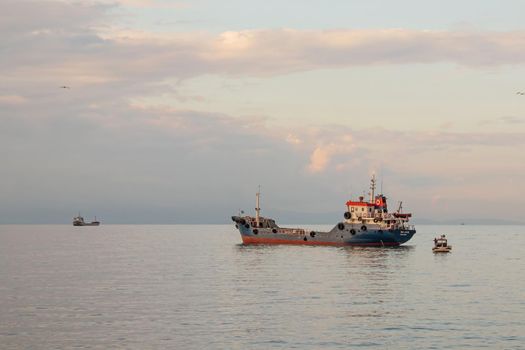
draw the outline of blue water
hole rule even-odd
[[[232,225],[202,226],[138,226],[104,225],[97,227],[74,227],[67,225],[0,226],[0,349],[101,349],[116,348],[137,349],[160,348],[183,349],[331,349],[367,348],[374,349],[525,349],[525,285],[524,278],[525,226],[417,226],[418,232],[405,246],[397,248],[349,248],[297,246],[243,246]],[[437,233],[445,233],[454,249],[451,254],[435,255],[431,252],[432,240]]]

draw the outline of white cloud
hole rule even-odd
[[[160,0],[114,0],[113,3],[117,3],[123,6],[126,6],[142,8],[170,8],[183,9],[191,7],[191,4],[188,2],[175,1],[165,0],[164,1]]]
[[[146,45],[153,42],[158,49],[162,48],[166,58],[181,59],[183,64],[191,57],[194,74],[221,73],[258,75],[277,74],[296,71],[333,67],[344,67],[381,64],[398,64],[450,62],[468,66],[480,66],[510,64],[523,64],[525,60],[525,32],[467,32],[423,31],[400,29],[378,30],[335,30],[313,31],[285,29],[253,30],[225,32],[217,35],[202,33],[185,33],[159,34],[127,31],[106,33],[105,37],[122,45]]]
[[[135,203],[134,215],[143,219],[151,206],[180,207],[179,211],[189,220],[198,220],[198,214],[211,209],[194,198],[196,193],[210,195],[210,206],[219,205],[211,220],[219,220],[242,201],[245,193],[251,200],[251,188],[261,182],[270,193],[286,193],[303,210],[318,210],[310,197],[322,191],[330,201],[340,201],[348,182],[352,183],[354,195],[366,187],[369,171],[382,168],[388,176],[385,184],[390,196],[406,200],[409,208],[417,208],[420,212],[430,205],[431,192],[456,203],[464,203],[457,193],[466,193],[480,201],[493,197],[495,205],[507,199],[497,195],[502,191],[509,196],[508,180],[518,182],[525,174],[522,162],[518,162],[525,140],[523,133],[456,133],[439,131],[424,133],[411,133],[376,129],[355,131],[346,127],[292,127],[273,126],[261,118],[241,118],[219,113],[208,113],[157,106],[126,106],[120,101],[116,106],[108,99],[87,98],[73,103],[61,97],[52,99],[46,107],[45,99],[17,105],[16,114],[0,113],[0,137],[1,161],[5,166],[0,194],[15,206],[2,209],[12,212],[17,205],[22,209],[17,215],[24,217],[33,204],[51,197],[65,207],[79,207],[74,198],[82,198],[96,206],[107,202],[107,212],[113,207],[129,207],[129,203]],[[522,197],[525,189],[519,186],[512,189],[512,195]],[[283,205],[277,198],[272,206]],[[63,195],[57,197],[57,187]],[[427,212],[429,216],[443,214]]]
[[[18,105],[23,104],[27,102],[27,100],[25,97],[17,95],[0,95],[0,105]]]
[[[97,84],[115,81],[123,81],[141,84],[161,81],[168,78],[183,79],[208,74],[224,74],[254,76],[264,76],[319,69],[358,66],[449,62],[472,67],[521,64],[525,63],[525,32],[476,32],[430,31],[402,29],[336,30],[262,29],[224,32],[219,34],[196,32],[154,33],[116,27],[110,11],[116,5],[105,4],[49,1],[35,2],[8,1],[7,11],[0,13],[0,29],[3,34],[2,47],[5,53],[0,59],[0,75],[9,79],[60,79],[88,84]],[[146,6],[162,3],[140,0],[134,4]]]
[[[333,141],[317,145],[310,156],[310,162],[308,166],[308,170],[313,173],[317,173],[325,171],[330,164],[331,160],[336,156],[340,156],[349,157],[355,148],[352,137],[348,134],[346,134],[339,138],[335,137],[338,141]],[[332,168],[340,170],[344,164],[334,164]],[[332,138],[335,136],[333,135],[323,135],[328,138]]]
[[[289,133],[286,137],[286,141],[291,144],[295,145],[299,145],[303,143],[303,141],[297,136],[295,134]]]
[[[167,91],[182,99],[167,82],[206,74],[271,75],[324,68],[362,66],[366,65],[450,62],[473,67],[525,63],[525,32],[462,32],[402,30],[337,30],[315,31],[287,29],[233,31],[220,34],[201,32],[161,34],[115,29],[108,11],[112,6],[69,2],[42,1],[28,2],[9,1],[0,15],[1,44],[0,74],[5,87],[0,92],[0,116],[0,161],[4,164],[0,194],[9,205],[0,209],[10,210],[11,203],[19,204],[19,217],[25,217],[25,208],[54,197],[67,208],[76,207],[78,198],[91,198],[93,204],[111,202],[115,206],[137,203],[137,213],[144,212],[153,205],[179,205],[182,211],[191,206],[197,219],[207,209],[204,203],[193,203],[196,193],[215,193],[213,207],[221,207],[218,218],[231,208],[221,208],[224,197],[236,206],[246,188],[263,180],[307,209],[316,210],[304,197],[306,192],[325,193],[333,198],[341,197],[340,185],[351,180],[358,186],[371,169],[382,167],[391,175],[389,183],[396,183],[415,203],[424,204],[429,190],[462,203],[457,193],[469,192],[478,199],[495,195],[499,184],[512,180],[519,184],[525,173],[521,153],[525,140],[523,132],[456,133],[444,130],[420,133],[375,129],[357,131],[343,126],[300,127],[286,128],[269,124],[265,117],[239,116],[157,106],[145,97],[162,95]],[[512,191],[506,187],[506,197],[523,198],[525,189],[520,187]],[[519,124],[522,119],[510,117],[498,121]],[[59,85],[70,85],[71,89],[58,89]]]

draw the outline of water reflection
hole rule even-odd
[[[344,315],[350,319],[358,318],[360,322],[371,322],[377,326],[378,318],[388,317],[393,309],[387,305],[405,302],[406,297],[403,286],[401,286],[399,276],[407,273],[411,265],[411,256],[416,252],[413,246],[379,248],[373,247],[346,247],[340,250],[344,253],[345,263],[344,274],[348,283],[349,304]]]
[[[247,244],[239,243],[234,246],[234,248],[235,252],[243,254],[247,253],[252,254],[266,254],[288,247],[286,246],[281,245],[259,244]]]
[[[414,246],[400,246],[398,247],[386,247],[382,248],[372,247],[343,247],[342,249],[346,254],[347,260],[353,264],[357,262],[361,265],[370,266],[385,267],[392,266],[391,262],[395,262],[396,265],[404,260],[408,259],[410,255],[414,252]]]

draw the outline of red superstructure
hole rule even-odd
[[[356,219],[364,222],[368,220],[371,220],[377,223],[383,221],[387,223],[391,221],[397,221],[391,219],[402,219],[407,220],[413,215],[409,213],[401,213],[401,202],[398,211],[389,215],[387,205],[387,199],[383,194],[375,195],[376,180],[374,175],[371,180],[370,193],[370,197],[369,201],[364,201],[364,196],[360,196],[358,201],[354,201],[350,200],[346,202],[347,210],[345,214],[345,219],[349,220]]]

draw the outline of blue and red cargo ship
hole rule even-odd
[[[397,246],[409,241],[416,232],[414,226],[409,224],[411,213],[402,213],[401,204],[396,212],[388,213],[387,198],[382,194],[374,195],[376,183],[375,177],[372,177],[370,189],[370,200],[365,202],[363,196],[359,197],[358,201],[350,201],[346,203],[347,210],[344,214],[344,221],[339,222],[329,231],[317,231],[300,228],[287,228],[279,227],[273,219],[260,216],[260,207],[259,203],[260,193],[256,193],[256,216],[232,216],[244,244],[284,244],[307,245],[350,246]]]

